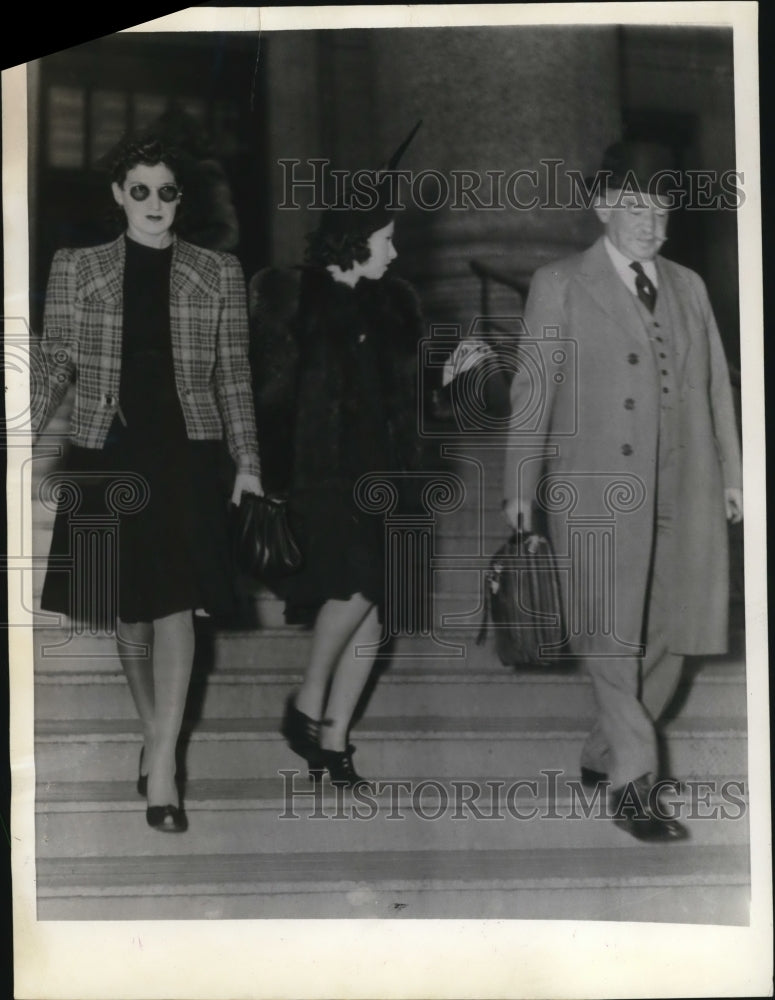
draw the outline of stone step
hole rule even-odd
[[[415,666],[421,664],[432,665],[444,669],[463,666],[477,676],[483,671],[491,670],[495,666],[508,672],[514,668],[501,667],[494,648],[494,640],[491,633],[482,645],[476,645],[481,622],[477,619],[468,627],[447,627],[437,629],[432,637],[403,635],[396,638],[379,659],[380,663],[397,665],[409,663]],[[214,638],[211,661],[224,668],[244,669],[247,665],[266,668],[269,664],[305,668],[312,634],[307,630],[286,629],[266,629],[259,632],[244,631],[219,631]],[[738,635],[731,641],[729,654],[707,658],[707,662],[717,663],[721,672],[729,667],[740,670],[744,662],[744,643]],[[557,666],[566,674],[576,670],[572,660],[563,660]]]
[[[278,666],[303,670],[309,658],[312,635],[310,630],[296,626],[214,630],[204,623],[197,644],[197,659],[209,669],[212,664],[231,669],[274,669]],[[438,666],[464,665],[471,670],[490,669],[497,661],[490,645],[477,646],[476,641],[480,626],[478,622],[470,627],[438,630],[431,636],[419,635],[402,635],[385,644],[378,657],[379,663],[434,663]],[[90,670],[115,671],[119,665],[115,638],[105,634],[79,634],[57,626],[56,617],[48,619],[50,626],[43,627],[40,621],[35,633],[35,668],[75,673],[82,672],[87,665]]]
[[[234,670],[273,667],[303,669],[308,659],[312,635],[311,630],[297,626],[233,629],[215,629],[206,623],[201,623],[197,644],[197,658],[201,663]],[[473,671],[489,670],[498,663],[491,634],[481,647],[476,642],[480,626],[438,630],[433,636],[401,635],[386,645],[378,658],[380,662],[429,664],[446,669],[461,666]],[[35,631],[35,672],[42,670],[79,673],[88,665],[88,670],[115,671],[119,665],[115,637],[103,633],[81,634],[56,624],[56,616],[50,616],[45,626],[40,621]],[[727,654],[706,658],[705,662],[717,664],[721,670],[731,667],[741,669],[745,655],[745,641],[743,635],[735,634],[730,638],[730,649]]]
[[[187,834],[176,841],[176,852],[182,854],[369,851],[386,850],[473,850],[600,847],[621,848],[626,835],[613,824],[605,800],[553,774],[439,782],[417,778],[377,784],[374,793],[338,791],[326,780],[315,795],[306,776],[290,770],[284,779],[191,781],[185,792],[185,805],[190,825]],[[167,841],[146,825],[144,801],[129,782],[82,782],[41,786],[37,800],[36,833],[38,858],[103,856],[111,854],[158,856],[168,850]],[[746,784],[738,778],[723,784],[708,778],[678,794],[665,790],[662,800],[672,815],[686,823],[694,844],[745,844],[748,839]]]
[[[310,656],[311,632],[301,627],[211,631],[207,626],[197,642],[197,662],[201,669],[270,671],[281,670],[303,671]],[[433,666],[441,670],[463,667],[476,677],[483,671],[491,671],[494,666],[501,670],[491,635],[482,646],[476,644],[479,625],[468,628],[449,628],[436,631],[433,636],[401,636],[384,646],[377,659],[377,666]],[[115,639],[106,635],[70,635],[61,628],[38,628],[35,634],[35,672],[82,673],[86,670],[113,673],[120,668]],[[729,655],[707,658],[707,664],[716,664],[720,672],[743,670],[744,644],[739,636],[734,638]],[[561,661],[558,668],[570,675],[577,669],[572,661]]]
[[[41,859],[37,866],[38,920],[136,919],[359,918],[582,919],[744,925],[748,923],[750,898],[748,849],[744,846],[680,844],[653,846],[627,840],[634,846],[582,848],[568,850],[394,851],[267,854],[262,853],[189,855],[181,853],[155,857],[151,865],[146,857],[127,857],[117,854],[103,858]],[[164,838],[165,851],[179,851],[174,842],[184,838]]]
[[[560,718],[483,718],[455,719],[427,716],[395,718],[367,717],[354,727],[352,737],[358,748],[356,764],[360,773],[373,778],[399,774],[462,778],[470,775],[538,772],[547,768],[558,768],[573,776],[577,773],[580,751],[592,720]],[[140,739],[138,723],[133,720],[45,720],[36,725],[36,770],[38,783],[80,780],[109,780],[134,773]],[[191,777],[274,777],[282,769],[299,765],[278,733],[279,719],[258,718],[204,719],[188,737],[186,768]],[[747,773],[747,744],[745,723],[737,718],[680,718],[667,724],[664,731],[669,754],[667,771],[683,778],[695,775],[733,776]]]
[[[494,715],[535,717],[564,714],[571,718],[587,718],[595,712],[592,685],[583,672],[570,668],[519,673],[499,665],[475,672],[455,664],[440,670],[436,665],[390,664],[381,672],[375,670],[374,685],[366,712],[379,716],[414,714],[447,716],[451,718]],[[289,692],[301,683],[303,671],[292,668],[247,668],[240,670],[216,667],[211,671],[197,670],[193,676],[188,715],[192,717],[280,716]],[[35,686],[36,712],[39,719],[135,718],[135,709],[122,671],[114,666],[112,670],[84,670],[78,673],[49,669],[36,671]],[[745,675],[741,665],[706,663],[686,671],[686,680],[676,697],[675,710],[690,716],[737,716],[744,719],[746,710]]]

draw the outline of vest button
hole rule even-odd
[[[636,365],[639,361],[639,357],[637,353],[632,353],[628,355],[628,362],[632,365]]]
[[[633,449],[631,445],[626,443],[622,445],[621,449],[621,453],[626,456],[633,454]]]
[[[663,387],[662,391],[666,394],[667,392],[668,394],[669,390],[667,387]]]
[[[633,410],[635,406],[635,401],[631,398],[627,398],[624,402],[625,409],[629,410]]]

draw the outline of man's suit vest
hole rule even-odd
[[[676,366],[674,344],[674,331],[670,311],[666,305],[664,296],[660,297],[658,291],[655,309],[653,314],[634,296],[635,302],[652,354],[659,385],[659,421],[657,499],[660,505],[674,500],[676,464],[678,459],[678,437],[680,433],[678,418],[676,384]]]

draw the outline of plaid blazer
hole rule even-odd
[[[260,474],[248,353],[247,312],[243,274],[236,258],[224,252],[204,250],[176,237],[173,247],[170,286],[170,319],[175,381],[189,439],[221,439],[225,431],[229,450],[240,471]],[[34,426],[39,430],[60,403],[71,380],[75,378],[75,399],[71,419],[70,440],[83,447],[102,448],[119,405],[122,345],[125,246],[123,235],[112,243],[90,248],[58,250],[53,260],[46,295],[42,347],[47,375],[46,385],[33,387]]]

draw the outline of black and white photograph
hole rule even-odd
[[[196,8],[43,56],[3,74],[6,419],[15,943],[19,997],[435,996],[667,996],[768,994],[772,973],[759,160],[755,3],[442,7]],[[668,975],[639,952],[649,941],[681,968]],[[83,950],[76,970],[53,966],[77,941]]]

